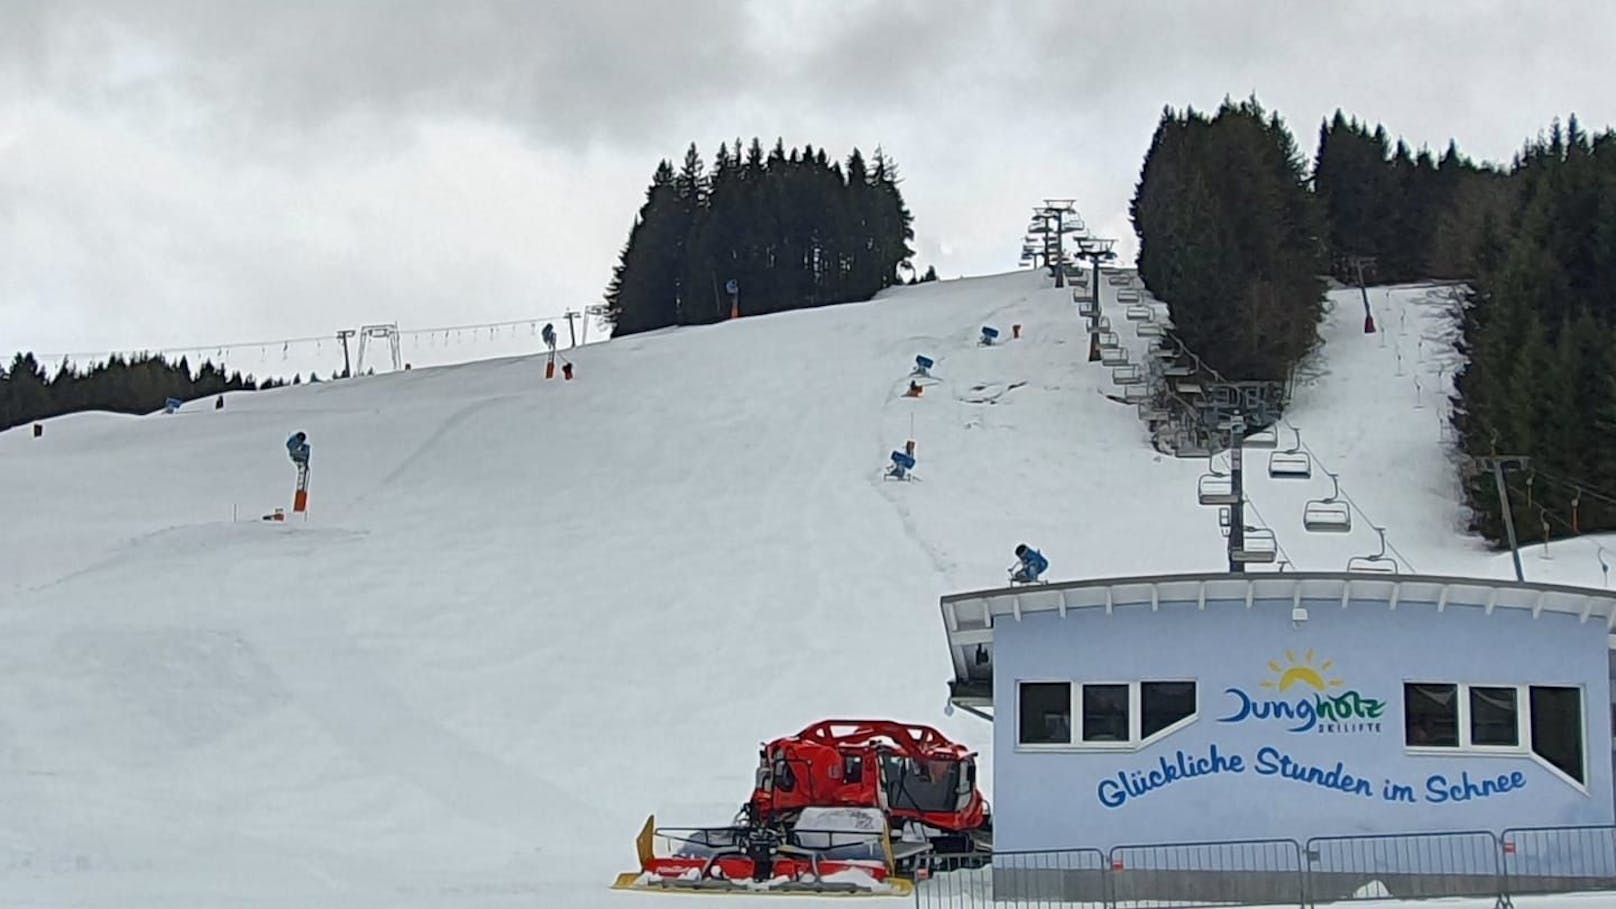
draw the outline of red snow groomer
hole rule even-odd
[[[983,864],[992,845],[989,807],[976,785],[975,754],[928,726],[881,720],[824,720],[790,736],[774,740],[761,748],[755,790],[730,827],[690,829],[656,828],[654,816],[648,819],[636,841],[641,871],[619,875],[614,887],[621,889],[753,893],[806,893],[858,895],[904,895],[913,891],[910,879],[920,861],[930,853],[947,854],[962,864]]]

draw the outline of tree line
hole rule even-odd
[[[710,174],[693,142],[677,171],[667,159],[658,164],[604,296],[615,335],[724,320],[736,309],[745,316],[862,300],[900,281],[899,270],[909,268],[912,217],[903,200],[895,164],[878,148],[869,162],[856,147],[842,164],[810,145],[788,151],[779,140],[766,154],[756,137],[744,151],[740,141],[718,146]]]
[[[1444,152],[1435,159],[1427,148],[1414,153],[1402,139],[1392,143],[1384,126],[1371,127],[1338,111],[1321,126],[1313,168],[1313,186],[1327,229],[1324,237],[1332,274],[1343,282],[1355,283],[1361,266],[1366,282],[1397,283],[1430,279],[1463,279],[1475,276],[1475,254],[1484,231],[1509,215],[1515,191],[1506,172],[1489,165],[1477,165],[1461,154],[1451,138]]]
[[[8,367],[0,364],[0,431],[31,422],[80,411],[95,410],[144,415],[161,409],[169,398],[188,400],[227,392],[266,389],[287,384],[277,380],[257,381],[236,371],[230,373],[206,360],[193,371],[186,358],[171,362],[159,356],[144,354],[127,357],[116,355],[82,370],[64,361],[51,376],[31,353],[17,353]]]
[[[1551,537],[1616,529],[1616,449],[1609,443],[1616,428],[1616,173],[1616,132],[1588,134],[1574,116],[1525,145],[1501,176],[1502,210],[1484,216],[1472,253],[1472,272],[1459,295],[1460,332],[1457,344],[1466,361],[1456,377],[1452,416],[1464,462],[1464,487],[1474,529],[1497,544],[1506,538],[1494,475],[1484,468],[1492,456],[1524,456],[1530,460],[1506,476],[1517,534],[1524,541],[1542,540],[1546,523]]]

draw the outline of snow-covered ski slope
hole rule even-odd
[[[675,898],[607,892],[613,873],[634,868],[633,836],[649,811],[668,824],[726,823],[749,791],[758,743],[824,717],[871,715],[926,722],[986,751],[987,724],[941,713],[949,673],[936,603],[939,594],[1000,584],[1018,541],[1043,549],[1057,578],[1221,568],[1217,512],[1194,501],[1201,464],[1157,456],[1132,408],[1108,401],[1110,370],[1086,361],[1087,339],[1068,292],[1025,272],[896,289],[871,302],[613,340],[576,351],[577,381],[544,381],[538,355],[232,396],[220,412],[203,400],[171,416],[77,415],[0,435],[0,901],[9,906],[630,906]],[[1372,291],[1383,334],[1364,336],[1356,293],[1337,293],[1317,377],[1299,391],[1292,418],[1353,499],[1419,571],[1508,575],[1508,564],[1466,537],[1441,439],[1444,316],[1424,287]],[[1321,474],[1306,482],[1251,479],[1251,496],[1297,567],[1331,569],[1377,546],[1366,524],[1348,536],[1308,537],[1299,527],[1302,502],[1329,490]],[[313,443],[312,515],[306,523],[264,524],[257,516],[290,503],[293,472],[281,443],[298,429]],[[1600,584],[1593,546],[1571,542],[1527,563],[1529,578]],[[918,482],[883,481],[889,451],[916,440]],[[918,398],[902,397],[916,354],[933,356],[938,379]],[[1112,303],[1106,311],[1139,352],[1144,347]],[[1001,329],[1001,345],[977,346],[982,324]]]

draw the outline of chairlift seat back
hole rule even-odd
[[[1303,523],[1305,531],[1320,533],[1343,533],[1350,532],[1352,528],[1350,508],[1345,501],[1335,501],[1315,500],[1307,502],[1304,506]]]
[[[1311,459],[1305,452],[1295,451],[1276,451],[1269,455],[1268,471],[1271,478],[1298,479],[1311,479]]]

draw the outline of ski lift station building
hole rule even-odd
[[[940,604],[953,668],[950,703],[992,720],[994,851],[1109,849],[1126,845],[1375,835],[1616,824],[1612,779],[1611,633],[1616,624],[1616,597],[1602,590],[1480,579],[1387,574],[1268,573],[1133,577],[1014,587],[944,596]]]

